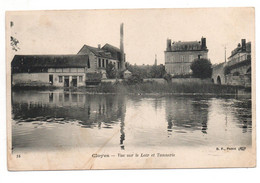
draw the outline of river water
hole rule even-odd
[[[12,91],[12,147],[14,152],[27,151],[53,151],[63,149],[69,149],[107,146],[123,150],[132,150],[136,147],[145,147],[154,149],[162,147],[191,147],[220,146],[251,146],[252,142],[252,130],[251,99],[242,97],[228,96],[224,97],[192,95],[194,96],[149,96],[143,95],[139,96],[129,95],[110,95],[74,93],[63,91]]]

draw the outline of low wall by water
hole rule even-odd
[[[172,78],[172,83],[211,83],[211,79],[207,79],[193,78]],[[146,78],[142,80],[145,82],[152,82],[163,83],[167,83],[167,81],[165,79],[161,78]],[[115,83],[117,80],[117,82],[121,82],[125,79],[104,79],[100,81],[103,83]]]

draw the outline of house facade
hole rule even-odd
[[[89,58],[90,67],[88,70],[89,73],[93,73],[97,72],[102,73],[102,78],[105,79],[106,77],[106,69],[109,63],[112,63],[118,71],[119,70],[121,69],[121,54],[120,49],[117,48],[109,44],[106,44],[101,48],[100,44],[97,48],[92,46],[84,45],[77,54],[80,55],[87,55]]]
[[[231,64],[237,63],[247,59],[250,59],[251,57],[251,42],[247,42],[246,44],[246,39],[242,39],[241,41],[241,45],[240,42],[237,47],[233,50],[232,50],[231,54],[228,58],[228,62]]]
[[[252,83],[251,74],[251,42],[246,42],[246,39],[241,39],[241,43],[238,43],[237,47],[232,50],[231,54],[228,58],[228,61],[215,65],[213,65],[212,78],[212,82],[217,83],[215,84],[233,85],[238,86],[251,87],[251,81]]]
[[[165,54],[165,68],[167,73],[173,75],[185,75],[191,73],[191,69],[190,68],[191,64],[195,59],[200,58],[208,58],[208,50],[206,44],[206,38],[201,37],[201,41],[180,42],[182,41],[176,42],[172,42],[171,39],[167,39],[167,44]]]
[[[88,55],[16,55],[13,59],[11,64],[12,74],[12,85],[25,86],[47,86],[70,87],[76,87],[85,85],[85,79],[87,70],[90,69],[90,64]]]

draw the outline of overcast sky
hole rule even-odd
[[[126,60],[132,64],[153,64],[157,53],[158,64],[164,64],[164,52],[166,48],[166,39],[169,38],[175,41],[200,41],[202,36],[207,38],[207,46],[209,50],[208,56],[213,64],[223,62],[224,60],[224,47],[227,46],[227,58],[230,54],[231,50],[235,48],[243,37],[249,41],[254,41],[254,10],[250,8],[215,8],[207,9],[203,9],[168,9],[124,10],[99,10],[77,11],[41,11],[11,13],[7,18],[7,28],[12,20],[14,24],[11,29],[7,29],[7,36],[11,35],[18,39],[20,50],[14,54],[76,54],[84,44],[96,47],[99,44],[103,45],[107,43],[119,47],[120,41],[120,23],[124,22],[124,37]]]

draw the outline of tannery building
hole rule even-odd
[[[120,49],[116,47],[109,44],[105,44],[102,48],[99,44],[98,48],[85,45],[81,48],[77,54],[71,55],[15,55],[11,63],[12,75],[12,85],[24,85],[33,86],[50,85],[66,87],[74,87],[87,85],[85,81],[90,74],[101,74],[101,78],[104,79],[106,78],[106,68],[110,62],[113,64],[117,70],[121,71],[125,71],[125,57],[123,41],[123,24],[121,24],[120,29]]]
[[[208,50],[206,44],[206,38],[201,37],[201,41],[180,42],[182,41],[176,42],[172,42],[171,39],[167,39],[167,45],[165,53],[165,68],[167,73],[173,75],[182,75],[189,74],[191,71],[190,66],[194,59],[201,58],[208,58]]]
[[[15,56],[11,64],[12,70],[12,85],[33,86],[46,86],[50,85],[66,87],[72,86],[76,87],[85,85],[85,75],[86,71],[90,68],[90,64],[88,55],[15,55]]]

